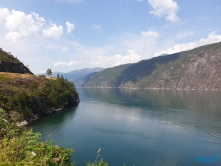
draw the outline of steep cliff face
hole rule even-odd
[[[16,63],[8,61],[0,61],[0,72],[4,72],[17,73],[29,74],[33,74],[26,66],[25,67],[23,63]]]
[[[30,68],[28,68],[22,63],[21,62],[18,58],[14,56],[9,52],[3,51],[4,50],[0,48],[0,72],[5,72],[16,73],[29,74],[27,73],[32,74],[34,74],[28,69]]]
[[[144,60],[134,64],[129,65],[124,69],[114,78],[109,79],[109,75],[104,70],[100,72],[91,78],[83,87],[107,87],[104,85],[108,85],[108,87],[145,88],[149,88],[151,89],[156,88],[185,89],[202,89],[206,90],[208,89],[221,90],[221,43],[216,43],[209,45],[203,46],[195,49],[174,54],[170,55],[156,57],[148,60]],[[110,73],[118,67],[113,67],[115,68],[108,69]],[[114,82],[111,80],[115,80]]]
[[[179,53],[179,58],[167,64],[159,65],[155,71],[150,75],[137,82],[137,86],[145,88],[159,88],[182,89],[197,89],[204,90],[211,89],[216,90],[221,89],[221,43],[209,45],[201,47],[196,49]]]

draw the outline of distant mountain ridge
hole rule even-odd
[[[217,43],[203,46],[187,51],[180,52],[174,54],[161,56],[152,58],[148,60],[143,60],[137,63],[123,65],[103,70],[90,78],[84,85],[84,87],[112,87],[133,88],[168,89],[166,88],[173,89],[221,89],[221,42]]]
[[[74,70],[66,73],[62,72],[57,72],[59,71],[52,72],[52,76],[55,77],[57,77],[57,74],[64,76],[63,77],[68,79],[68,81],[70,81],[74,83],[76,87],[80,87],[87,82],[90,77],[94,75],[98,72],[102,71],[105,68],[98,67],[94,67],[96,68],[86,68],[78,70]],[[39,73],[41,74],[37,74],[40,75],[44,73]]]

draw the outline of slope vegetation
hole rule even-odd
[[[221,89],[221,43],[216,43],[208,45],[199,47],[192,50],[186,51],[164,56],[155,57],[148,60],[144,60],[134,64],[122,65],[124,68],[120,66],[115,67],[104,70],[93,76],[89,80],[83,87],[113,87],[136,88],[152,88],[150,89],[158,88],[165,89],[163,88],[178,89]],[[118,74],[114,75],[113,74],[116,70]],[[119,67],[122,70],[118,70]]]
[[[37,118],[45,114],[53,112],[64,107],[73,105],[79,102],[79,98],[74,85],[72,82],[69,82],[62,77],[55,79],[53,79],[26,74],[12,73],[0,72],[0,107],[7,111],[9,117],[13,120],[26,120],[28,121],[32,119]]]
[[[105,69],[102,71],[96,74],[89,79],[84,86],[85,87],[117,87],[117,81],[118,78],[125,69],[131,65],[129,64],[125,64],[127,65],[123,65],[112,68]]]
[[[20,61],[17,57],[14,57],[9,51],[8,53],[4,51],[1,48],[0,51],[0,72],[4,72],[19,73],[25,73],[34,74],[27,68],[29,67],[27,67],[22,63]]]
[[[4,109],[6,118],[11,119],[15,121],[29,120],[37,118],[45,114],[60,110],[66,107],[74,105],[79,103],[79,97],[74,84],[66,79],[62,76],[57,78],[50,78],[37,76],[33,75],[27,67],[22,64],[19,60],[9,53],[5,52],[0,49],[0,108]]]

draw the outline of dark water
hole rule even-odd
[[[170,166],[181,165],[186,166],[221,165],[221,92],[189,91],[155,90],[106,89],[77,89],[80,95],[81,102],[77,107],[58,113],[52,114],[30,124],[36,132],[42,132],[42,140],[52,139],[56,145],[73,148],[75,152],[72,157],[72,161],[79,166],[85,166],[88,161],[94,162],[98,149],[102,147],[101,156],[111,166],[121,166],[125,163],[129,166],[135,165],[138,166],[154,166],[163,165]]]

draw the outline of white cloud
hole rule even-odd
[[[36,13],[26,14],[24,12],[12,10],[11,12],[6,8],[2,8],[4,9],[0,9],[0,22],[1,20],[4,24],[6,29],[7,29],[8,33],[6,33],[6,34],[7,39],[14,41],[23,37],[28,36],[37,32],[45,25],[45,19],[41,17],[37,14]]]
[[[17,32],[10,32],[6,34],[7,39],[8,39],[14,42],[19,39],[23,37],[25,34],[24,34]]]
[[[60,66],[69,66],[76,65],[82,62],[81,60],[79,61],[71,61],[67,63],[68,62],[64,62],[60,61],[55,63],[54,65],[55,67]]]
[[[39,20],[40,25],[43,21],[44,24],[45,20],[44,18],[39,16],[40,15],[34,12],[31,12],[31,13],[35,18],[38,22]]]
[[[44,24],[44,19],[39,17],[34,14],[34,15],[36,19],[34,20],[33,16],[30,14],[26,15],[24,12],[12,10],[12,14],[9,15],[6,19],[6,25],[9,30],[14,31],[18,31],[23,34],[27,34],[29,33],[38,31]]]
[[[178,52],[189,50],[200,46],[214,43],[219,42],[221,41],[221,35],[216,35],[216,32],[214,31],[210,33],[207,38],[203,39],[205,38],[200,39],[199,41],[186,43],[180,44],[175,45],[175,46],[166,50],[163,50],[159,52],[155,53],[155,56],[158,56],[164,54],[172,54]]]
[[[84,0],[57,0],[55,1],[62,2],[70,2],[79,3],[83,1]]]
[[[67,21],[66,24],[67,28],[67,32],[68,34],[74,30],[75,29],[74,24],[71,24],[71,23]]]
[[[0,8],[0,21],[1,21],[5,19],[10,15],[10,11],[6,8]]]
[[[179,7],[178,7],[177,3],[172,0],[148,0],[148,3],[152,6],[154,10],[150,11],[150,15],[151,14],[155,15],[159,17],[166,15],[167,20],[168,20],[174,23],[175,22],[179,20],[179,19],[176,14],[178,10]]]
[[[141,35],[147,37],[151,37],[158,38],[159,35],[158,32],[154,31],[149,31],[147,32],[143,31],[142,30]]]
[[[63,26],[59,25],[61,26],[57,26],[56,24],[53,24],[51,27],[43,30],[43,35],[46,37],[53,37],[57,38],[63,35]]]
[[[91,62],[92,65],[95,66],[108,67],[117,66],[122,64],[133,63],[140,61],[142,58],[142,56],[137,53],[136,52],[132,50],[128,50],[127,53],[127,55],[123,56],[119,54],[117,54],[113,56],[100,56],[98,57],[96,62],[94,61]]]
[[[102,30],[102,27],[99,25],[96,24],[92,26],[93,29],[98,30]]]

